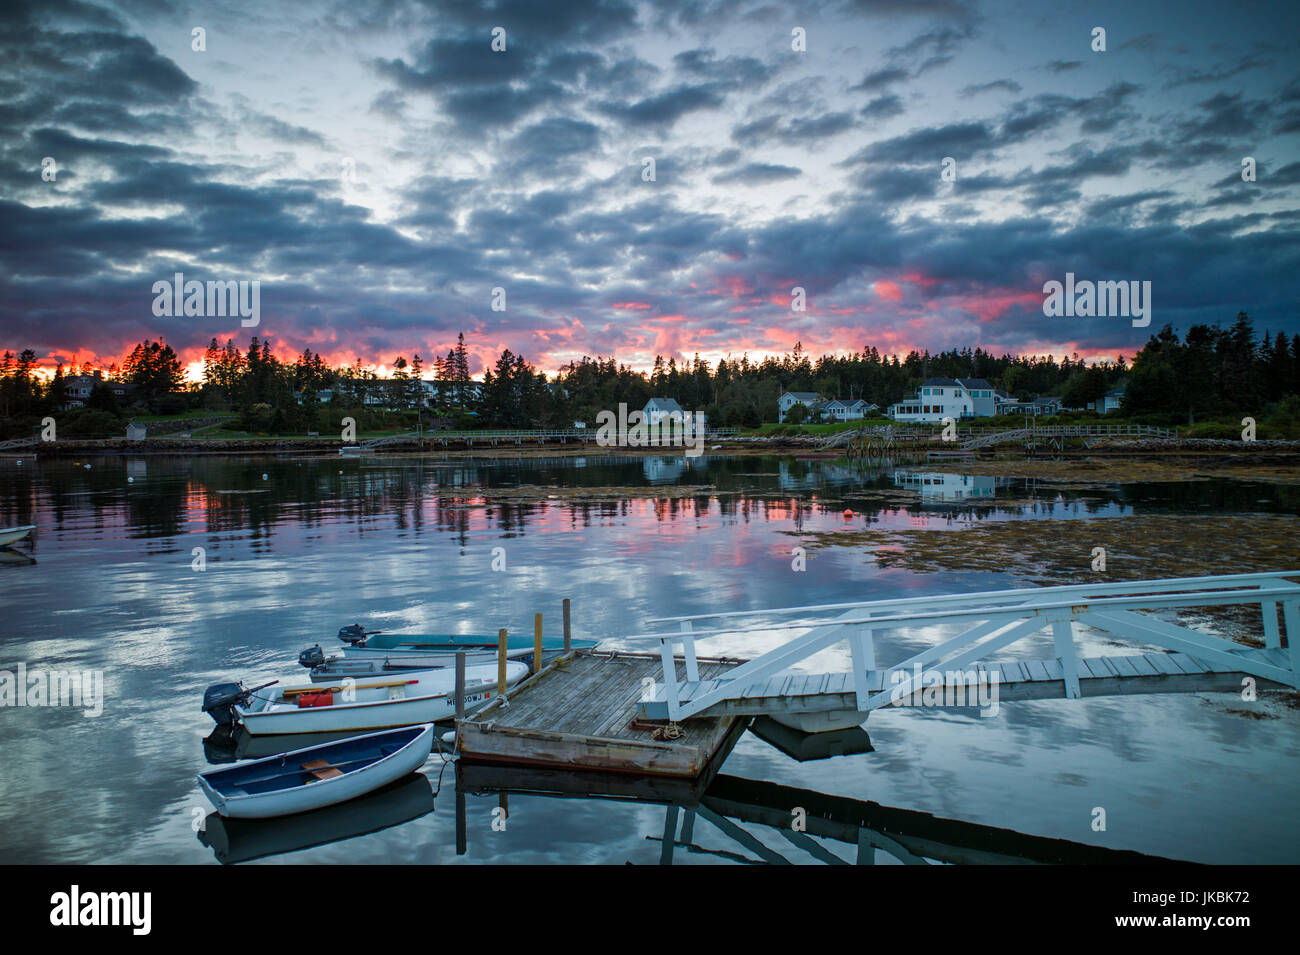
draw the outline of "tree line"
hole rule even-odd
[[[1239,413],[1260,415],[1265,407],[1300,393],[1300,336],[1266,332],[1257,339],[1250,317],[1240,312],[1229,329],[1197,324],[1180,337],[1168,325],[1152,337],[1128,364],[1124,358],[1090,363],[1076,356],[996,355],[978,347],[884,356],[872,345],[852,353],[810,357],[798,342],[791,352],[754,361],[746,355],[711,361],[657,356],[649,372],[635,370],[611,357],[582,357],[548,376],[507,348],[476,382],[463,334],[448,352],[428,363],[419,354],[395,356],[385,379],[360,359],[336,367],[308,348],[291,361],[276,358],[269,341],[253,337],[246,348],[212,339],[204,354],[200,382],[185,383],[183,363],[168,344],[147,340],[134,346],[120,368],[79,370],[97,376],[97,385],[76,416],[99,415],[98,425],[135,413],[174,414],[189,410],[236,412],[232,426],[263,434],[333,430],[350,413],[363,429],[412,423],[415,418],[456,427],[568,427],[621,404],[640,409],[652,397],[674,398],[686,411],[703,411],[717,427],[753,427],[777,419],[777,400],[783,391],[817,392],[828,398],[863,399],[885,410],[932,377],[981,379],[1019,399],[1059,395],[1066,407],[1081,407],[1124,383],[1123,415],[1173,423]],[[28,349],[0,357],[0,432],[9,437],[28,434],[43,415],[66,409],[66,374],[61,365],[48,381],[36,374],[37,356]],[[106,385],[112,380],[130,383],[130,394],[120,402]]]

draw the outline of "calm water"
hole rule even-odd
[[[558,634],[560,598],[572,597],[575,635],[607,638],[636,631],[645,618],[715,609],[740,609],[987,589],[1018,584],[1012,574],[914,574],[878,568],[861,547],[811,550],[804,574],[791,570],[792,532],[843,528],[845,506],[861,513],[850,526],[944,527],[989,517],[1043,521],[1140,512],[1297,512],[1297,488],[1237,483],[1125,486],[1074,496],[1019,483],[938,475],[902,486],[892,473],[862,474],[829,462],[771,458],[499,460],[218,458],[193,460],[154,457],[42,463],[0,458],[0,525],[39,524],[32,562],[0,562],[0,668],[103,670],[105,705],[98,718],[70,708],[0,708],[0,862],[213,862],[193,827],[209,811],[192,778],[209,766],[203,743],[213,724],[198,708],[204,686],[228,678],[297,677],[296,653],[350,623],[417,632],[529,632],[535,611]],[[1300,859],[1300,719],[1276,703],[1264,721],[1232,714],[1233,696],[1168,696],[1005,704],[996,718],[912,709],[876,712],[867,726],[873,751],[801,763],[749,732],[726,761],[725,774],[1095,846],[1208,862],[1293,863]],[[652,801],[511,794],[506,831],[493,829],[498,794],[463,798],[467,852],[456,855],[456,768],[433,756],[420,779],[325,817],[232,833],[235,854],[255,855],[374,829],[378,831],[266,858],[274,862],[659,862],[666,809]],[[758,823],[700,817],[674,863],[733,863],[776,852],[793,862],[816,862],[816,852]],[[646,496],[602,502],[549,499],[488,503],[484,489],[524,486],[647,488]],[[905,631],[877,653],[884,662],[935,642],[952,630]],[[774,638],[751,637],[709,648],[740,657],[772,646]],[[654,488],[699,486],[696,494],[669,500]],[[852,861],[854,847],[824,839],[818,845]],[[1092,831],[1093,807],[1106,810],[1107,831]],[[206,570],[192,570],[194,547],[205,548]],[[823,664],[847,667],[847,656],[830,650]],[[497,547],[504,548],[506,569],[491,569]]]

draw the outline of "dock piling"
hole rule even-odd
[[[534,649],[533,672],[539,674],[542,668],[543,630],[543,615],[536,612],[534,622]]]
[[[563,650],[565,654],[569,653],[571,649],[571,607],[569,598],[564,598],[562,603],[563,611]]]
[[[506,681],[508,642],[508,636],[507,629],[499,629],[498,677],[497,688],[497,696],[504,696],[506,692]]]
[[[457,651],[455,669],[455,711],[457,720],[462,720],[465,715],[466,658],[466,651]]]

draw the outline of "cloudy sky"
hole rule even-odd
[[[5,5],[0,21],[0,348],[34,348],[44,361],[118,360],[135,340],[162,337],[193,361],[210,338],[268,336],[281,356],[311,348],[336,361],[388,364],[397,355],[444,353],[462,330],[480,367],[507,346],[546,371],[588,353],[647,367],[656,355],[759,356],[801,343],[810,352],[979,346],[996,351],[1131,356],[1159,325],[1230,321],[1245,308],[1262,328],[1300,333],[1300,4],[1217,0],[841,0],[823,3],[711,2],[387,0],[277,4],[46,0]],[[1142,330],[1123,318],[1045,318],[1042,284],[1066,276],[1152,282],[1152,327]],[[154,317],[152,284],[180,272],[188,279],[261,281],[261,325],[243,329],[236,317]],[[1242,158],[1256,160],[1256,182],[1242,182]],[[793,287],[806,289],[806,311],[790,309]],[[1105,52],[1094,51],[1094,27],[1105,28]],[[941,178],[944,157],[952,157],[956,181]],[[505,310],[491,308],[496,287],[505,290]],[[495,29],[504,29],[505,51],[492,50]]]

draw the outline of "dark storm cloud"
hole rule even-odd
[[[402,119],[407,106],[405,98],[396,90],[386,90],[373,97],[370,106],[370,111],[395,119]]]
[[[910,74],[906,70],[895,67],[887,67],[867,73],[860,82],[849,89],[856,91],[877,92],[885,89],[890,86],[908,79]]]
[[[1234,63],[1209,70],[1194,69],[1167,83],[1167,89],[1185,85],[1219,83],[1248,71],[1264,67],[1272,63],[1272,58],[1257,51],[1246,55]]]
[[[904,113],[905,109],[899,96],[890,94],[875,98],[865,105],[858,113],[864,118],[873,121],[882,121]]]
[[[722,106],[725,98],[723,91],[712,85],[679,85],[663,92],[632,101],[610,101],[598,105],[600,112],[629,126],[651,127],[672,125],[683,116],[696,111],[717,109]]]
[[[798,167],[764,163],[752,163],[714,177],[712,181],[718,185],[734,183],[749,185],[759,185],[796,178],[803,172]]]
[[[410,64],[403,58],[375,59],[372,64],[377,71],[409,90],[432,92],[471,86],[498,86],[527,78],[537,66],[537,53],[528,48],[494,52],[490,45],[490,35],[430,39]]]
[[[853,128],[854,122],[852,115],[846,112],[834,112],[817,116],[788,118],[781,116],[770,116],[735,127],[731,134],[732,140],[746,146],[753,146],[766,142],[777,142],[787,144],[810,144],[839,134]]]
[[[1002,91],[1016,94],[1022,91],[1022,84],[1006,79],[965,86],[959,93],[964,97],[968,97],[991,91]]]
[[[1197,104],[1199,112],[1195,117],[1179,124],[1180,137],[1188,142],[1203,137],[1245,137],[1254,135],[1268,116],[1270,108],[1266,103],[1246,101],[1241,94],[1220,93]]]
[[[1134,213],[1138,207],[1153,202],[1161,202],[1175,198],[1177,194],[1170,190],[1151,190],[1143,192],[1117,196],[1110,196],[1089,202],[1086,207],[1088,217],[1093,220],[1099,220],[1114,216],[1122,216]]]
[[[992,126],[981,122],[960,122],[929,128],[921,128],[893,138],[879,141],[859,151],[845,161],[846,166],[868,162],[885,162],[909,164],[929,161],[933,158],[956,153],[974,155],[990,152],[1002,144]]]
[[[325,172],[342,150],[327,124],[202,86],[111,12],[68,3],[5,10],[0,19],[0,188],[0,321],[15,344],[121,341],[161,333],[148,311],[150,280],[170,273],[283,276],[263,290],[268,334],[322,333],[382,356],[422,331],[480,328],[515,347],[565,316],[589,330],[572,348],[618,347],[644,311],[686,316],[687,328],[729,328],[738,287],[761,299],[784,281],[859,305],[863,282],[922,275],[908,302],[929,345],[971,345],[967,320],[985,295],[1030,294],[1064,273],[1153,280],[1158,302],[1153,324],[1228,317],[1246,305],[1263,320],[1293,319],[1300,265],[1300,221],[1292,208],[1300,167],[1269,132],[1300,129],[1300,81],[1262,90],[1245,86],[1271,68],[1246,56],[1198,75],[1159,65],[1097,76],[1057,60],[1067,79],[1045,77],[1035,58],[994,72],[958,73],[984,27],[966,3],[894,1],[853,5],[863,17],[910,15],[906,31],[877,41],[875,66],[816,71],[820,60],[790,57],[784,21],[768,51],[741,48],[728,26],[769,26],[776,9],[749,2],[687,3],[641,10],[674,31],[648,39],[632,4],[503,2],[486,7],[439,1],[419,7],[399,1],[331,13],[375,30],[426,9],[430,27],[364,61],[374,86],[360,103],[371,117],[393,117],[414,175],[382,184],[384,218]],[[1016,306],[978,328],[984,344],[1038,341],[1129,342],[1133,333],[1101,322],[1050,325],[1032,306]],[[757,205],[763,184],[817,182],[829,171],[841,181],[789,218],[769,212],[742,221],[724,210],[732,192]],[[272,158],[229,149],[197,150],[190,135],[200,124],[225,122],[272,139],[276,156],[301,152],[315,160],[282,174]],[[179,321],[161,329],[180,346],[241,331]],[[947,63],[943,77],[970,102],[937,101],[925,72]],[[1197,88],[1196,102],[1157,98],[1169,75]],[[498,283],[509,287],[510,312],[486,313],[487,292]],[[1240,184],[1237,163],[1249,153],[1261,156],[1258,184]],[[463,142],[481,149],[453,175],[442,163]],[[939,178],[941,157],[957,156],[959,176],[950,187]],[[60,180],[43,184],[38,160],[58,156]],[[687,138],[672,133],[682,118],[712,112]],[[508,53],[492,54],[490,29],[508,29]],[[656,156],[658,182],[642,181],[640,157]],[[879,122],[903,116],[902,135],[880,136]],[[623,314],[613,305],[629,301],[655,306]],[[695,141],[696,130],[713,124],[713,140]],[[1159,45],[1127,43],[1152,57]]]
[[[774,70],[754,57],[730,56],[719,59],[712,49],[695,49],[676,54],[672,60],[677,71],[728,89],[759,86],[765,82]]]
[[[935,27],[918,35],[909,41],[888,50],[888,56],[892,59],[909,63],[920,62],[912,73],[919,75],[950,61],[962,45],[974,35],[974,29],[968,25],[958,27],[946,25]]]
[[[548,0],[544,4],[531,0],[495,0],[483,10],[461,0],[426,0],[421,4],[434,13],[437,22],[455,24],[467,33],[481,37],[485,46],[490,38],[491,29],[498,26],[506,29],[508,38],[515,33],[526,39],[561,39],[574,44],[602,42],[626,35],[638,25],[637,10],[635,4],[618,0]]]
[[[328,140],[320,133],[302,126],[286,122],[276,117],[249,110],[242,114],[240,121],[243,126],[262,135],[292,144],[309,144],[329,149]]]

